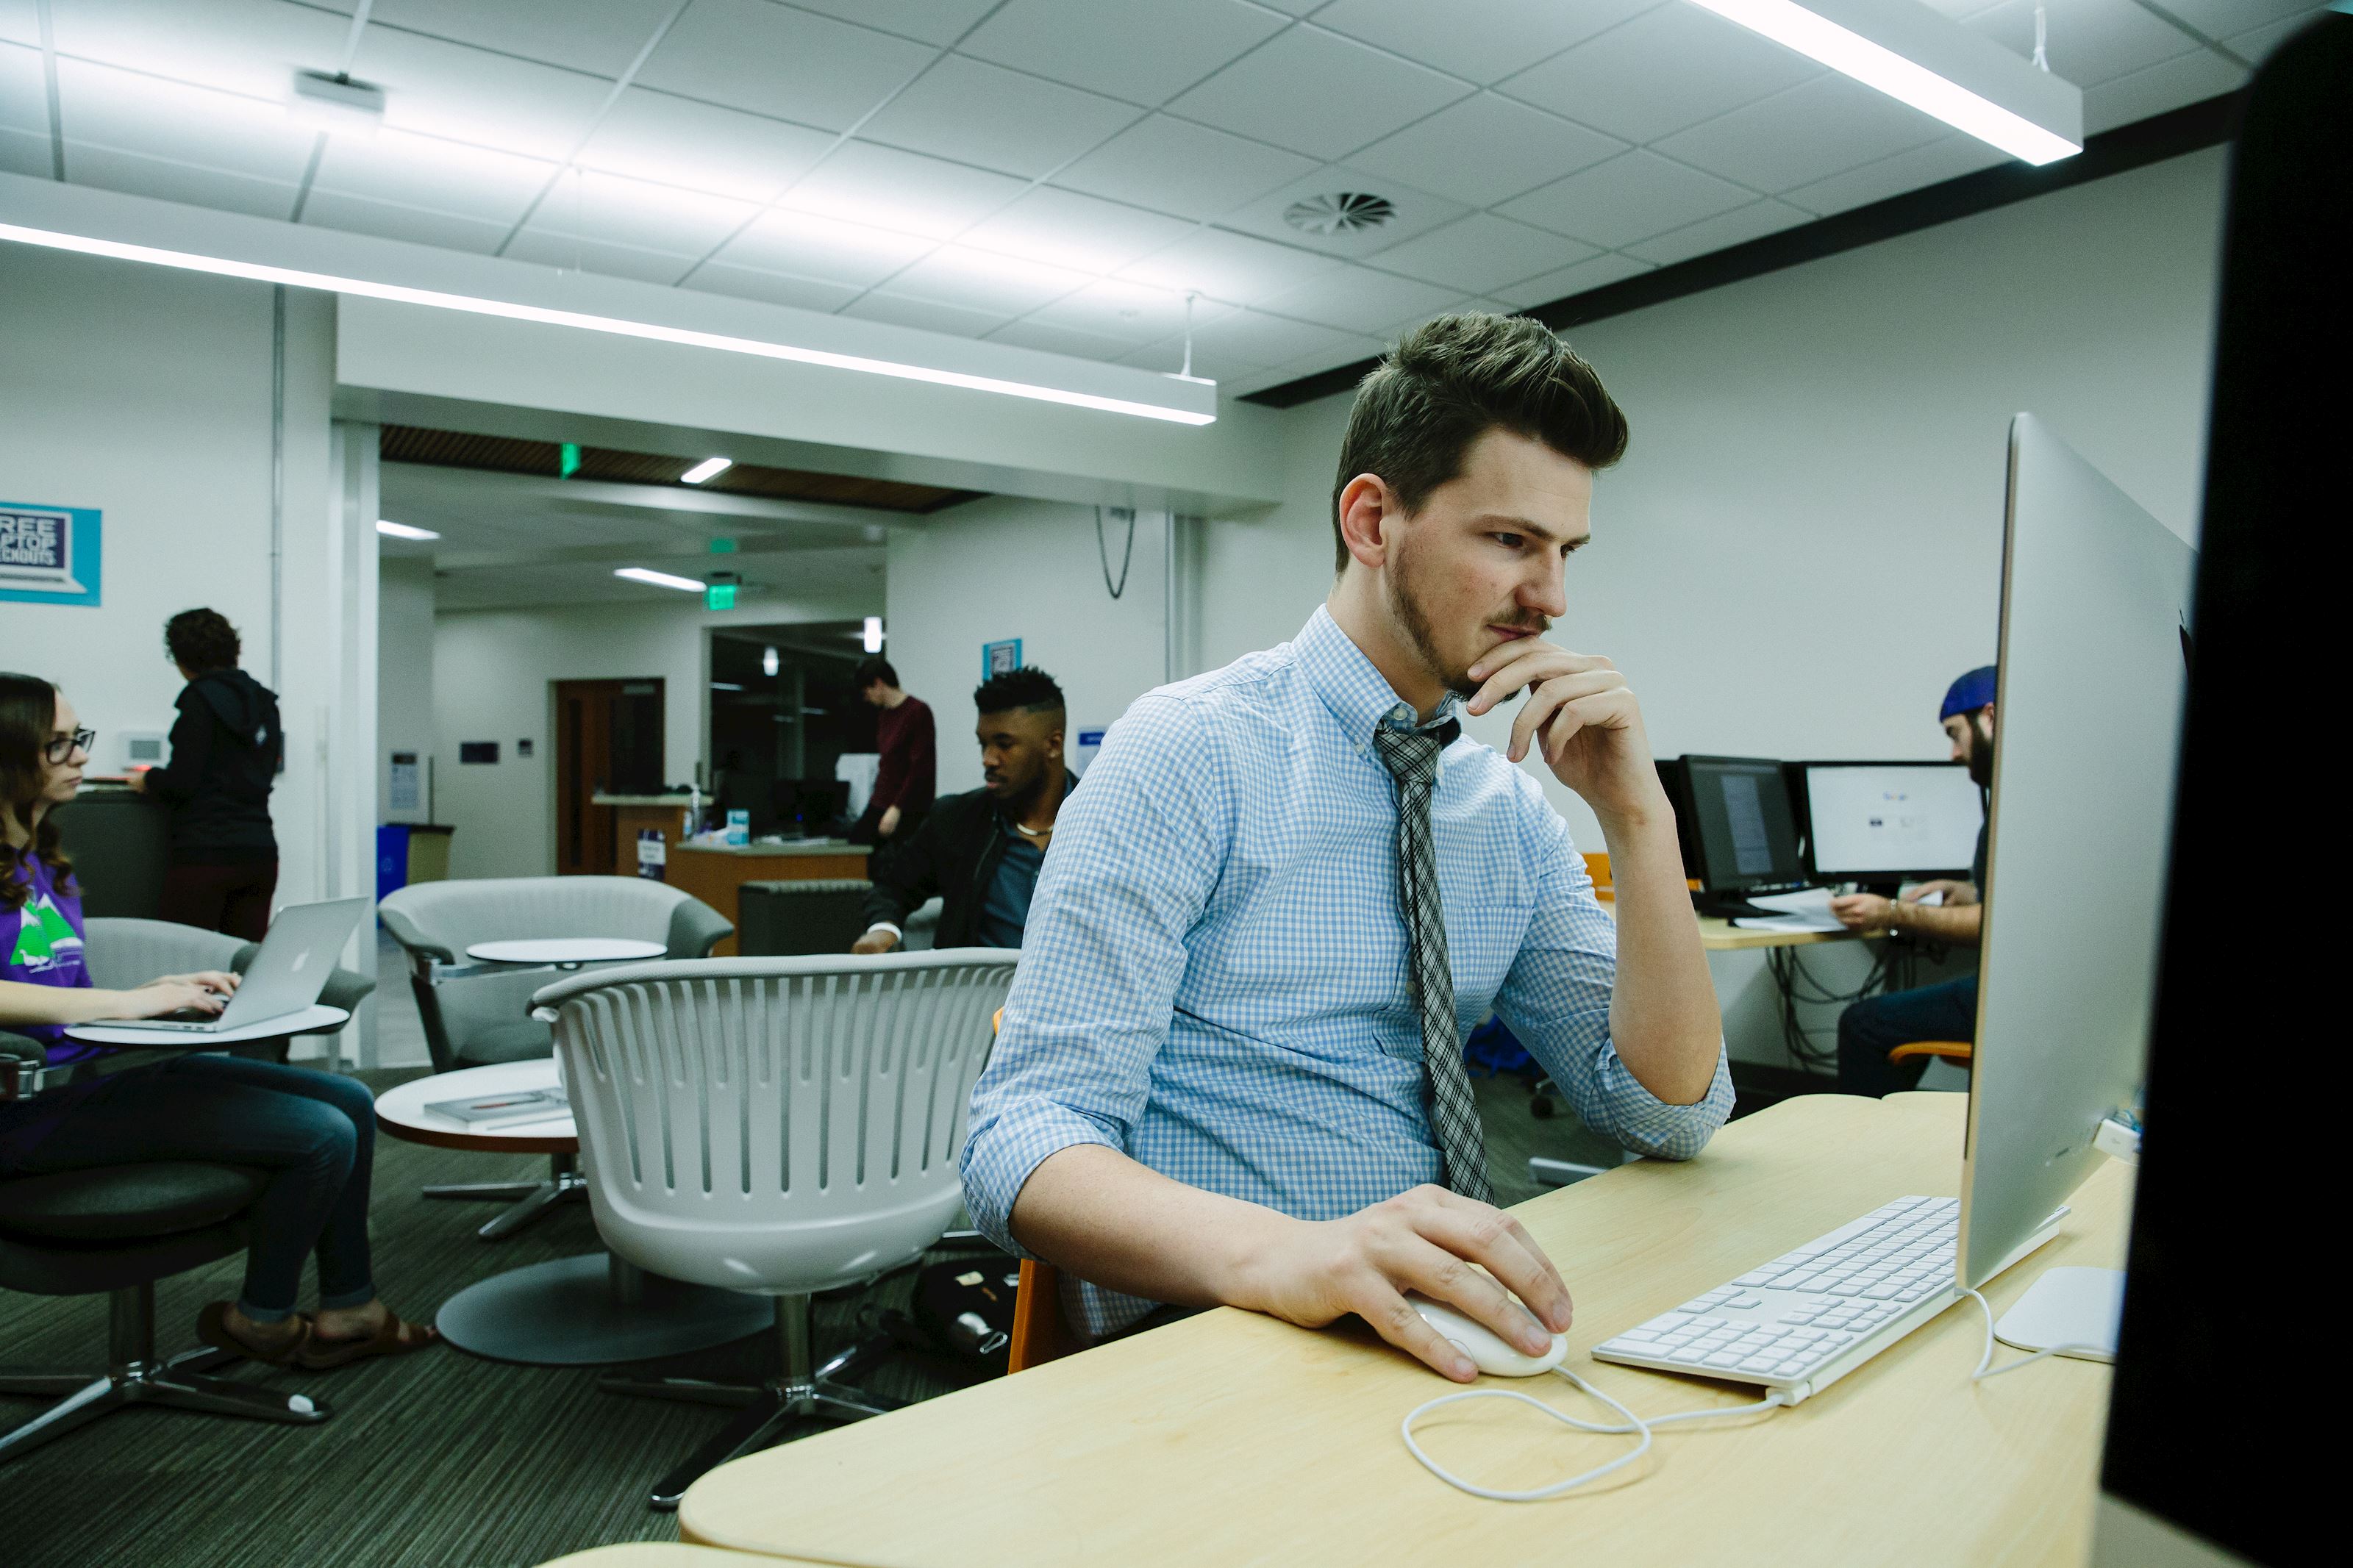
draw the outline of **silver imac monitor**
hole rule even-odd
[[[1968,877],[1985,810],[1978,789],[1961,763],[1920,762],[1819,762],[1803,763],[1814,877],[1830,880],[1901,878]]]
[[[2184,696],[2194,552],[2031,415],[2017,415],[2010,428],[1987,901],[1960,1221],[1959,1284],[1976,1289],[2031,1240],[2100,1159],[2093,1140],[2105,1118],[2137,1100],[2148,1041]]]

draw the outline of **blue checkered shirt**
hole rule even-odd
[[[1060,1148],[1102,1143],[1176,1180],[1315,1221],[1342,1216],[1440,1177],[1442,1162],[1424,1113],[1420,1024],[1409,985],[1408,930],[1398,900],[1394,783],[1370,742],[1377,725],[1415,725],[1414,712],[1322,608],[1292,642],[1140,698],[1109,733],[1083,786],[1065,803],[1035,892],[1020,963],[992,1057],[976,1088],[962,1168],[967,1206],[980,1230],[1014,1250],[1009,1213],[1030,1172]],[[1458,738],[1443,752],[1431,816],[1460,1030],[1499,1014],[1550,1074],[1587,1125],[1645,1155],[1689,1158],[1727,1118],[1734,1096],[1722,1055],[1709,1092],[1692,1106],[1662,1102],[1626,1069],[1609,1036],[1616,936],[1561,819],[1531,778],[1489,746]],[[1085,1284],[1069,1298],[1081,1326],[1098,1338],[1134,1321],[1151,1304]],[[1451,697],[1429,724],[1453,717]]]

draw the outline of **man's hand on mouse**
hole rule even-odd
[[[1381,1337],[1457,1382],[1470,1382],[1477,1373],[1468,1357],[1433,1330],[1406,1299],[1408,1289],[1455,1307],[1533,1356],[1550,1351],[1552,1332],[1566,1332],[1574,1317],[1570,1295],[1550,1259],[1510,1214],[1434,1185],[1423,1185],[1335,1221],[1293,1223],[1281,1247],[1270,1248],[1256,1260],[1248,1306],[1308,1327],[1321,1327],[1349,1312],[1363,1318]],[[1510,1299],[1516,1293],[1526,1312]]]

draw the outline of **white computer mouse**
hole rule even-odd
[[[1440,1335],[1454,1343],[1483,1373],[1505,1376],[1532,1376],[1553,1370],[1564,1360],[1567,1347],[1567,1336],[1554,1333],[1550,1349],[1542,1356],[1528,1355],[1478,1321],[1457,1310],[1410,1291],[1406,1299]]]

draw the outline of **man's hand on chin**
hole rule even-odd
[[[1622,674],[1604,657],[1575,653],[1533,637],[1504,643],[1470,668],[1469,677],[1482,683],[1465,708],[1472,715],[1484,714],[1524,689],[1527,696],[1514,720],[1507,755],[1515,764],[1538,745],[1556,776],[1604,818],[1640,819],[1664,804],[1638,704]]]

